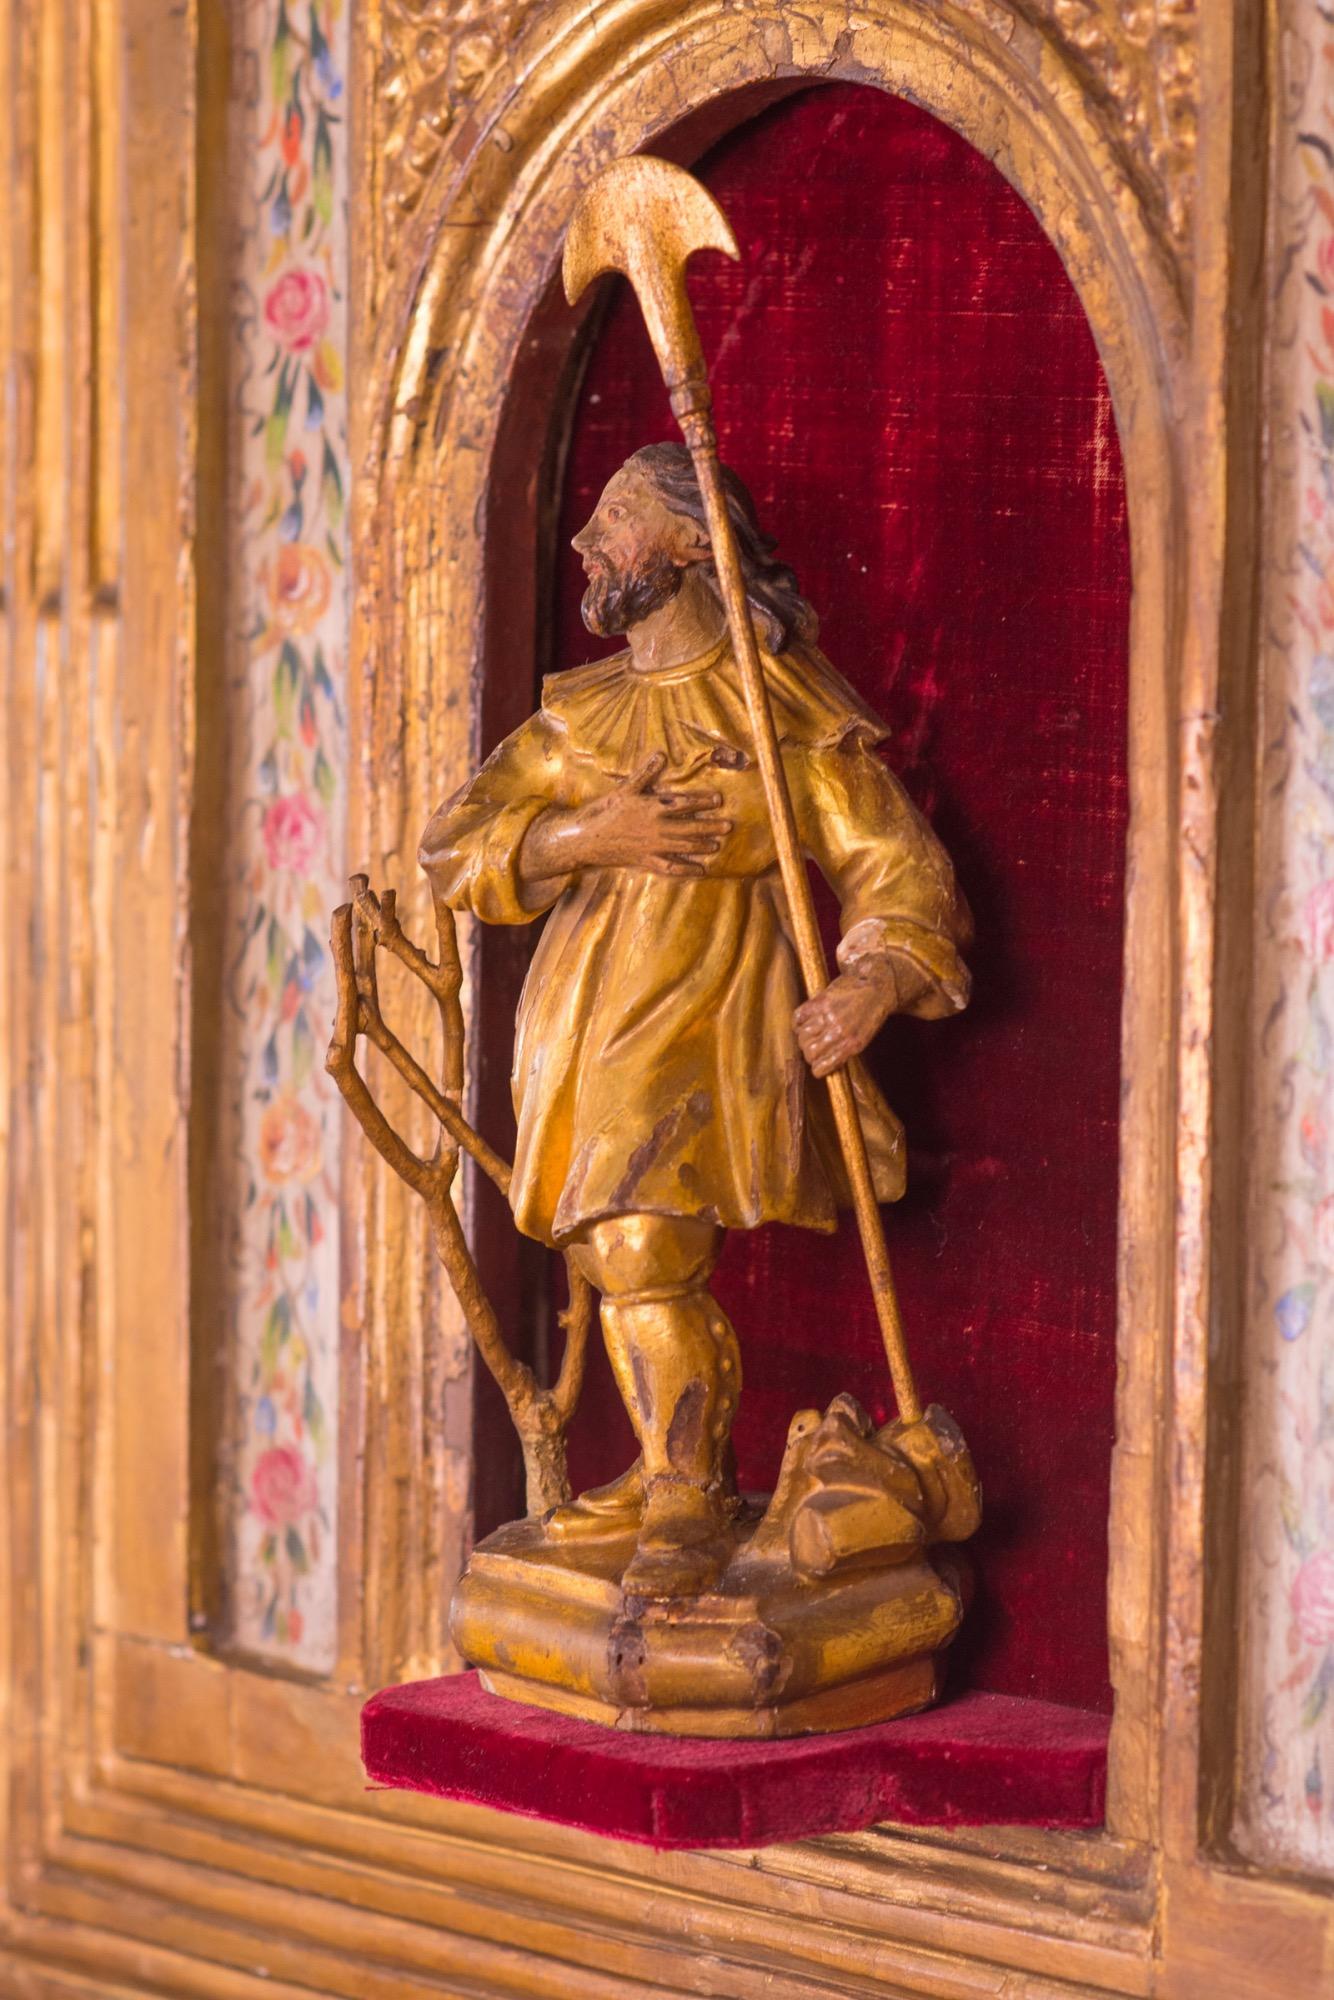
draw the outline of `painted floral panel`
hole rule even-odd
[[[338,1164],[341,1103],[322,1068],[334,1003],[327,920],[344,887],[347,428],[344,377],[347,290],[345,21],[340,0],[248,0],[233,10],[237,90],[231,151],[243,174],[234,291],[234,569],[239,642],[227,1004],[233,1084],[237,1094],[233,1297],[236,1316],[230,1446],[232,1533],[229,1585],[232,1642],[311,1671],[334,1662],[339,1279]]]
[[[1334,1872],[1334,48],[1314,0],[1289,0],[1273,266],[1278,278],[1269,489],[1273,512],[1266,593],[1263,817],[1261,827],[1255,1137],[1257,1190],[1249,1337],[1245,1499],[1248,1561],[1241,1837],[1257,1859]]]

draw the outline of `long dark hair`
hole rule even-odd
[[[783,652],[794,640],[813,645],[818,635],[818,615],[802,595],[793,569],[773,559],[775,540],[760,529],[752,496],[739,475],[725,465],[721,467],[726,502],[736,538],[748,598],[763,642],[772,653]],[[668,510],[696,522],[707,539],[707,524],[701,492],[689,452],[683,444],[666,442],[642,447],[629,460],[650,479]],[[721,598],[715,567],[711,559],[699,565],[705,580]]]

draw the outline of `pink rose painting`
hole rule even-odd
[[[1316,1205],[1313,1216],[1315,1249],[1318,1255],[1327,1267],[1334,1267],[1334,1195],[1328,1195]]]
[[[262,835],[270,868],[300,874],[308,873],[321,849],[325,828],[323,813],[303,794],[279,795],[270,802],[263,816]]]
[[[261,1166],[270,1182],[309,1181],[318,1174],[322,1160],[322,1137],[319,1121],[298,1097],[288,1090],[275,1097],[266,1107],[260,1120],[259,1141]]]
[[[1306,898],[1303,913],[1303,941],[1307,956],[1319,964],[1334,959],[1334,879],[1318,882]]]
[[[1291,1609],[1302,1638],[1309,1645],[1323,1646],[1334,1642],[1334,1549],[1324,1549],[1309,1557],[1295,1574],[1291,1589]]]
[[[318,1498],[314,1471],[294,1445],[281,1445],[268,1448],[257,1459],[251,1477],[251,1500],[254,1511],[271,1527],[281,1529],[296,1525],[316,1507]]]
[[[309,350],[327,329],[330,315],[329,295],[325,280],[318,271],[306,266],[290,267],[275,280],[265,297],[263,311],[266,324],[281,344],[293,353],[303,353]]]

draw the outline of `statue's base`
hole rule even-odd
[[[799,1580],[786,1565],[748,1560],[746,1539],[754,1520],[738,1525],[736,1555],[715,1590],[684,1600],[651,1601],[626,1595],[620,1579],[635,1550],[634,1537],[554,1542],[536,1521],[513,1522],[480,1544],[456,1592],[450,1621],[455,1644],[497,1694],[620,1730],[690,1737],[775,1738],[869,1726],[925,1708],[937,1697],[940,1658],[962,1618],[962,1573],[956,1557],[943,1553],[856,1569],[826,1580]]]
[[[860,1829],[884,1820],[920,1827],[1001,1824],[1080,1829],[1100,1826],[1104,1812],[1108,1716],[983,1691],[963,1694],[922,1715],[842,1732],[775,1742],[684,1739],[614,1730],[487,1694],[471,1672],[387,1688],[365,1704],[362,1721],[362,1755],[369,1782],[663,1849],[743,1848]]]

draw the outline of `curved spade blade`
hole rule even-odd
[[[594,278],[612,270],[625,274],[636,291],[658,360],[671,388],[698,363],[698,341],[684,286],[686,260],[697,250],[716,249],[735,259],[740,255],[729,223],[709,192],[684,169],[651,156],[637,155],[616,161],[591,184],[578,201],[566,236],[562,270],[566,297],[572,305]]]

